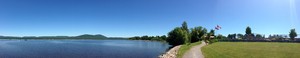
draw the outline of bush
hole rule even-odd
[[[189,36],[187,31],[186,31],[179,27],[176,27],[176,28],[168,33],[168,36],[167,41],[169,44],[174,46],[183,44],[191,42],[190,41],[188,37]]]
[[[191,43],[203,40],[200,38],[208,31],[206,29],[200,26],[198,27],[192,28],[191,31],[192,31],[190,35],[191,35]]]

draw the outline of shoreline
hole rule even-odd
[[[182,45],[177,45],[179,46],[176,46],[170,49],[166,52],[158,56],[160,58],[176,58],[178,53],[178,51],[181,46]]]

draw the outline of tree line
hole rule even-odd
[[[175,46],[178,45],[184,44],[188,44],[200,41],[204,40],[202,41],[209,43],[213,43],[218,41],[218,39],[225,38],[225,36],[223,36],[219,34],[220,35],[215,35],[215,30],[211,29],[208,33],[207,29],[201,26],[199,26],[192,28],[188,29],[187,23],[185,21],[183,22],[181,27],[176,27],[168,33],[168,37],[166,41],[171,45]]]
[[[248,40],[286,40],[295,41],[296,40],[295,37],[297,37],[297,33],[296,33],[295,29],[291,29],[289,33],[289,35],[281,35],[277,34],[269,35],[267,38],[265,35],[259,34],[253,34],[250,27],[248,26],[246,29],[245,34],[228,34],[227,38],[224,39],[233,39]]]
[[[151,36],[145,35],[143,36],[139,37],[141,36],[137,36],[129,38],[127,39],[131,40],[148,40],[161,41],[165,41],[167,38],[168,37],[164,35],[162,36]]]
[[[167,36],[163,35],[164,36],[140,36],[142,37],[137,36],[129,38],[131,40],[148,40],[165,41],[169,43],[169,44],[174,46],[184,44],[194,43],[195,42],[202,41],[202,40],[208,43],[211,43],[218,42],[221,38],[222,40],[227,39],[264,39],[266,38],[265,35],[259,34],[253,34],[251,28],[249,26],[247,27],[246,28],[245,34],[228,34],[228,36],[227,37],[220,34],[216,35],[215,34],[215,30],[212,29],[208,31],[207,29],[201,26],[199,26],[192,28],[188,29],[188,26],[186,21],[184,21],[181,26],[182,27],[176,27],[172,30],[169,32],[168,32]],[[295,37],[297,37],[297,33],[296,33],[295,29],[291,29],[289,34],[290,40],[295,40]],[[270,34],[269,38],[287,38],[287,36],[283,36],[275,35],[271,36]]]
[[[215,39],[218,38],[224,38],[224,36],[218,35],[217,37],[213,37],[215,36],[215,30],[211,29],[208,33],[207,29],[201,26],[196,27],[192,28],[189,29],[186,21],[183,22],[181,27],[175,27],[174,29],[169,32],[167,36],[163,35],[164,36],[140,36],[142,37],[137,36],[129,38],[131,40],[150,40],[165,41],[169,43],[169,44],[174,46],[183,44],[187,44],[197,42],[203,40],[204,40],[210,43],[218,41]]]

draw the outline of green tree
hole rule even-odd
[[[247,33],[245,34],[252,34],[251,28],[249,26],[247,27],[245,32]]]
[[[166,40],[167,39],[166,35],[165,35],[161,36],[162,41],[163,40]]]
[[[254,37],[261,39],[263,38],[263,35],[259,34],[255,34],[257,35]]]
[[[190,32],[188,28],[187,22],[185,20],[182,24],[182,27],[181,28],[185,31],[187,32],[188,38],[187,38],[185,43],[190,43],[191,42],[190,33],[189,35]]]
[[[201,39],[203,35],[207,32],[206,28],[204,28],[200,26],[198,27],[192,28],[191,31],[191,35],[190,33],[191,37],[191,43],[196,42],[200,40],[203,40]]]
[[[248,39],[253,39],[255,35],[253,34],[252,33],[251,28],[249,26],[247,27],[245,33],[246,31],[245,38]]]
[[[232,35],[230,34],[228,34],[227,38],[230,39],[232,39]]]
[[[135,37],[128,38],[131,40],[140,40],[140,37],[139,36],[135,36]]]
[[[216,39],[223,39],[224,36],[220,34],[218,35],[217,35]],[[225,38],[226,38],[226,37],[225,36]]]
[[[145,35],[140,38],[143,40],[150,40],[148,36],[146,35]]]
[[[291,29],[290,32],[289,37],[290,35],[291,40],[295,40],[295,37],[297,37],[297,34],[295,29]]]
[[[214,36],[215,32],[215,30],[211,29],[209,33],[210,36]]]
[[[217,38],[216,40],[214,36],[215,32],[212,28],[210,31],[206,36],[204,41],[210,43],[210,44],[218,41]]]
[[[242,34],[237,34],[238,39],[243,39],[244,35]]]
[[[188,36],[189,36],[187,31],[186,31],[179,27],[176,27],[176,28],[169,32],[168,35],[167,41],[169,44],[174,46],[183,44],[188,43],[189,43],[189,41]]]
[[[232,34],[232,38],[235,39],[236,39],[237,35],[238,34]]]
[[[151,38],[151,40],[161,41],[162,39],[161,40],[160,36],[157,36],[153,37],[155,36],[151,37],[153,36],[149,37]]]
[[[188,26],[186,21],[185,21],[182,23],[182,27],[181,28],[189,33],[189,31]]]

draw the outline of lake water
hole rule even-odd
[[[22,40],[0,40],[0,58],[157,58],[160,54],[165,52],[168,49],[169,45],[165,43],[156,42],[152,41],[148,41],[128,40],[26,40],[28,41]]]

